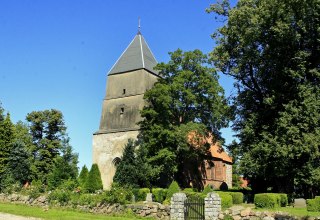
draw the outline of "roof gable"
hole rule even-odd
[[[139,69],[145,69],[153,73],[159,73],[153,69],[157,62],[155,58],[145,40],[141,34],[140,35],[140,31],[134,38],[129,45],[116,62],[110,70],[108,75],[116,74],[124,72],[126,72]]]

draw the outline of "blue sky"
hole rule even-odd
[[[168,52],[178,49],[189,50],[199,49],[206,53],[210,52],[214,46],[214,41],[210,36],[216,28],[222,25],[214,20],[214,16],[205,12],[206,8],[215,1],[199,0],[125,0],[119,1],[99,0],[0,0],[0,100],[4,108],[10,112],[13,121],[25,120],[26,114],[35,111],[55,108],[63,112],[68,132],[74,151],[79,154],[79,168],[84,164],[90,167],[92,162],[92,134],[98,130],[103,98],[105,94],[107,73],[115,62],[137,33],[138,17],[141,17],[141,31],[158,62],[165,62],[169,60]],[[224,88],[227,96],[236,91],[232,87],[233,81],[225,76],[221,76],[220,83]],[[223,134],[228,144],[233,139],[231,129],[224,129]]]

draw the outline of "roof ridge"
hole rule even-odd
[[[141,39],[141,34],[137,35],[139,36],[140,45],[141,53],[142,64],[143,68],[145,68],[144,57],[143,49]]]
[[[108,75],[110,75],[123,72],[127,72],[133,70],[142,69],[146,69],[153,73],[158,74],[158,71],[154,70],[153,68],[157,65],[157,61],[154,56],[149,46],[142,35],[141,36],[141,33],[136,35],[111,68],[108,73]]]

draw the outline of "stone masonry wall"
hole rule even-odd
[[[232,165],[230,164],[226,164],[226,182],[228,186],[228,188],[232,188]]]
[[[74,206],[70,204],[62,207],[75,209],[80,211],[101,214],[117,214],[128,213],[130,209],[134,214],[143,217],[152,217],[156,219],[170,220],[170,207],[157,203],[153,202],[147,203],[146,202],[142,204],[128,204],[130,205],[112,204],[100,203],[95,206],[85,205],[80,205]],[[43,195],[37,198],[31,198],[30,196],[17,194],[0,194],[0,202],[4,202],[22,204],[41,207],[45,210],[47,210],[53,205],[49,203],[47,196]],[[58,204],[54,205],[60,207]]]
[[[102,183],[103,181],[103,188],[106,190],[110,189],[113,180],[113,176],[115,175],[116,168],[112,161],[117,157],[121,158],[122,154],[123,154],[123,150],[129,139],[136,139],[139,131],[127,131],[125,132],[112,133],[102,134],[97,134],[93,135],[93,163],[97,164],[101,173]]]
[[[218,217],[221,211],[221,199],[218,194],[214,193],[208,193],[205,199],[205,220],[214,220],[218,219]]]

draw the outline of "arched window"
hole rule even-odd
[[[115,166],[118,166],[121,161],[122,160],[118,157],[116,157],[112,160],[112,164]]]

